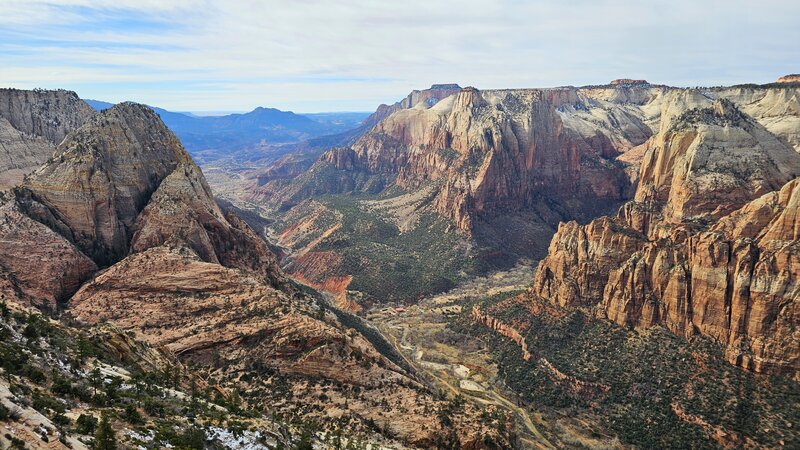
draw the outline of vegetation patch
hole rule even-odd
[[[639,333],[593,317],[579,310],[557,315],[546,313],[532,314],[530,308],[503,304],[503,308],[491,309],[499,321],[525,323],[524,338],[532,357],[525,362],[519,345],[475,322],[469,314],[470,307],[449,325],[451,329],[486,339],[496,358],[499,376],[533,409],[554,410],[573,416],[579,411],[587,411],[599,417],[602,427],[617,434],[623,442],[645,448],[713,448],[723,446],[793,447],[800,445],[800,433],[796,430],[800,416],[800,384],[778,377],[757,375],[732,366],[726,362],[719,345],[703,337],[684,338],[658,327]],[[504,299],[494,298],[475,303],[487,308]]]

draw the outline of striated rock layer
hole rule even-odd
[[[68,133],[78,128],[96,112],[73,92],[64,90],[36,90],[0,89],[0,116],[7,120],[14,128],[28,135],[38,136],[55,145],[59,144]]]
[[[145,106],[124,103],[102,112],[67,137],[58,149],[60,153],[56,160],[31,174],[19,192],[20,201],[30,216],[57,230],[101,265],[108,265],[122,258],[127,252],[135,220],[163,179],[183,163],[188,163],[190,159],[178,140],[163,124],[155,113]]]
[[[661,324],[677,334],[688,336],[702,333],[723,345],[729,362],[760,373],[777,373],[800,379],[800,335],[796,325],[800,316],[800,257],[798,211],[800,199],[800,154],[727,100],[719,100],[709,107],[692,109],[674,118],[650,141],[639,172],[639,183],[634,200],[622,206],[616,217],[601,217],[584,226],[573,222],[561,224],[537,270],[531,293],[562,306],[598,306],[599,314],[627,327],[643,328]]]

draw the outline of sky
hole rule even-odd
[[[413,89],[424,89],[434,83],[457,83],[482,89],[601,84],[616,78],[636,78],[677,86],[700,86],[771,82],[781,75],[800,72],[800,0],[669,0],[444,0],[261,0],[192,1],[183,0],[0,0],[0,87],[71,89],[83,97],[114,102],[132,100],[178,111],[246,111],[261,105],[299,112],[372,111],[379,104],[397,101]]]

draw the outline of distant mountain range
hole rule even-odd
[[[298,142],[317,137],[345,132],[358,127],[370,113],[364,112],[343,112],[319,113],[303,115],[271,108],[259,107],[248,113],[217,116],[196,116],[188,113],[174,112],[151,106],[154,111],[158,113],[167,126],[180,138],[184,146],[192,153],[208,150],[227,150],[250,149],[255,147]],[[99,111],[113,107],[112,103],[95,100],[85,100],[89,105]]]

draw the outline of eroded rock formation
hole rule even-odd
[[[705,136],[711,130],[700,130],[701,139],[722,139],[739,142],[740,148],[728,148],[739,167],[747,163],[747,149],[753,145],[800,149],[800,105],[797,87],[747,87],[703,89],[680,89],[624,79],[601,87],[482,91],[469,87],[430,102],[408,100],[387,114],[349,147],[330,150],[311,168],[288,184],[261,187],[253,197],[286,208],[318,195],[356,191],[376,193],[394,184],[409,192],[435,185],[436,193],[427,206],[453,221],[465,233],[473,234],[476,223],[534,207],[547,225],[554,228],[560,220],[576,219],[586,221],[632,197],[639,174],[638,167],[652,145],[660,144],[654,136],[665,136],[666,129],[675,118],[695,108],[711,108],[715,100],[726,100],[753,123],[749,128],[735,128],[740,137]],[[778,186],[753,187],[764,193]],[[695,139],[684,133],[685,146]],[[687,202],[700,200],[687,192]],[[718,192],[728,189],[720,184]]]
[[[798,222],[800,154],[730,102],[722,98],[709,107],[691,109],[673,119],[650,141],[639,172],[639,183],[634,200],[621,207],[616,217],[602,217],[582,226],[574,222],[562,224],[551,243],[548,255],[538,266],[532,293],[562,306],[597,305],[601,315],[623,325],[641,329],[660,324],[681,335],[705,334],[723,345],[730,362],[758,372],[783,374],[796,378],[800,377],[800,339],[795,325],[800,317],[800,254],[798,244]]]

